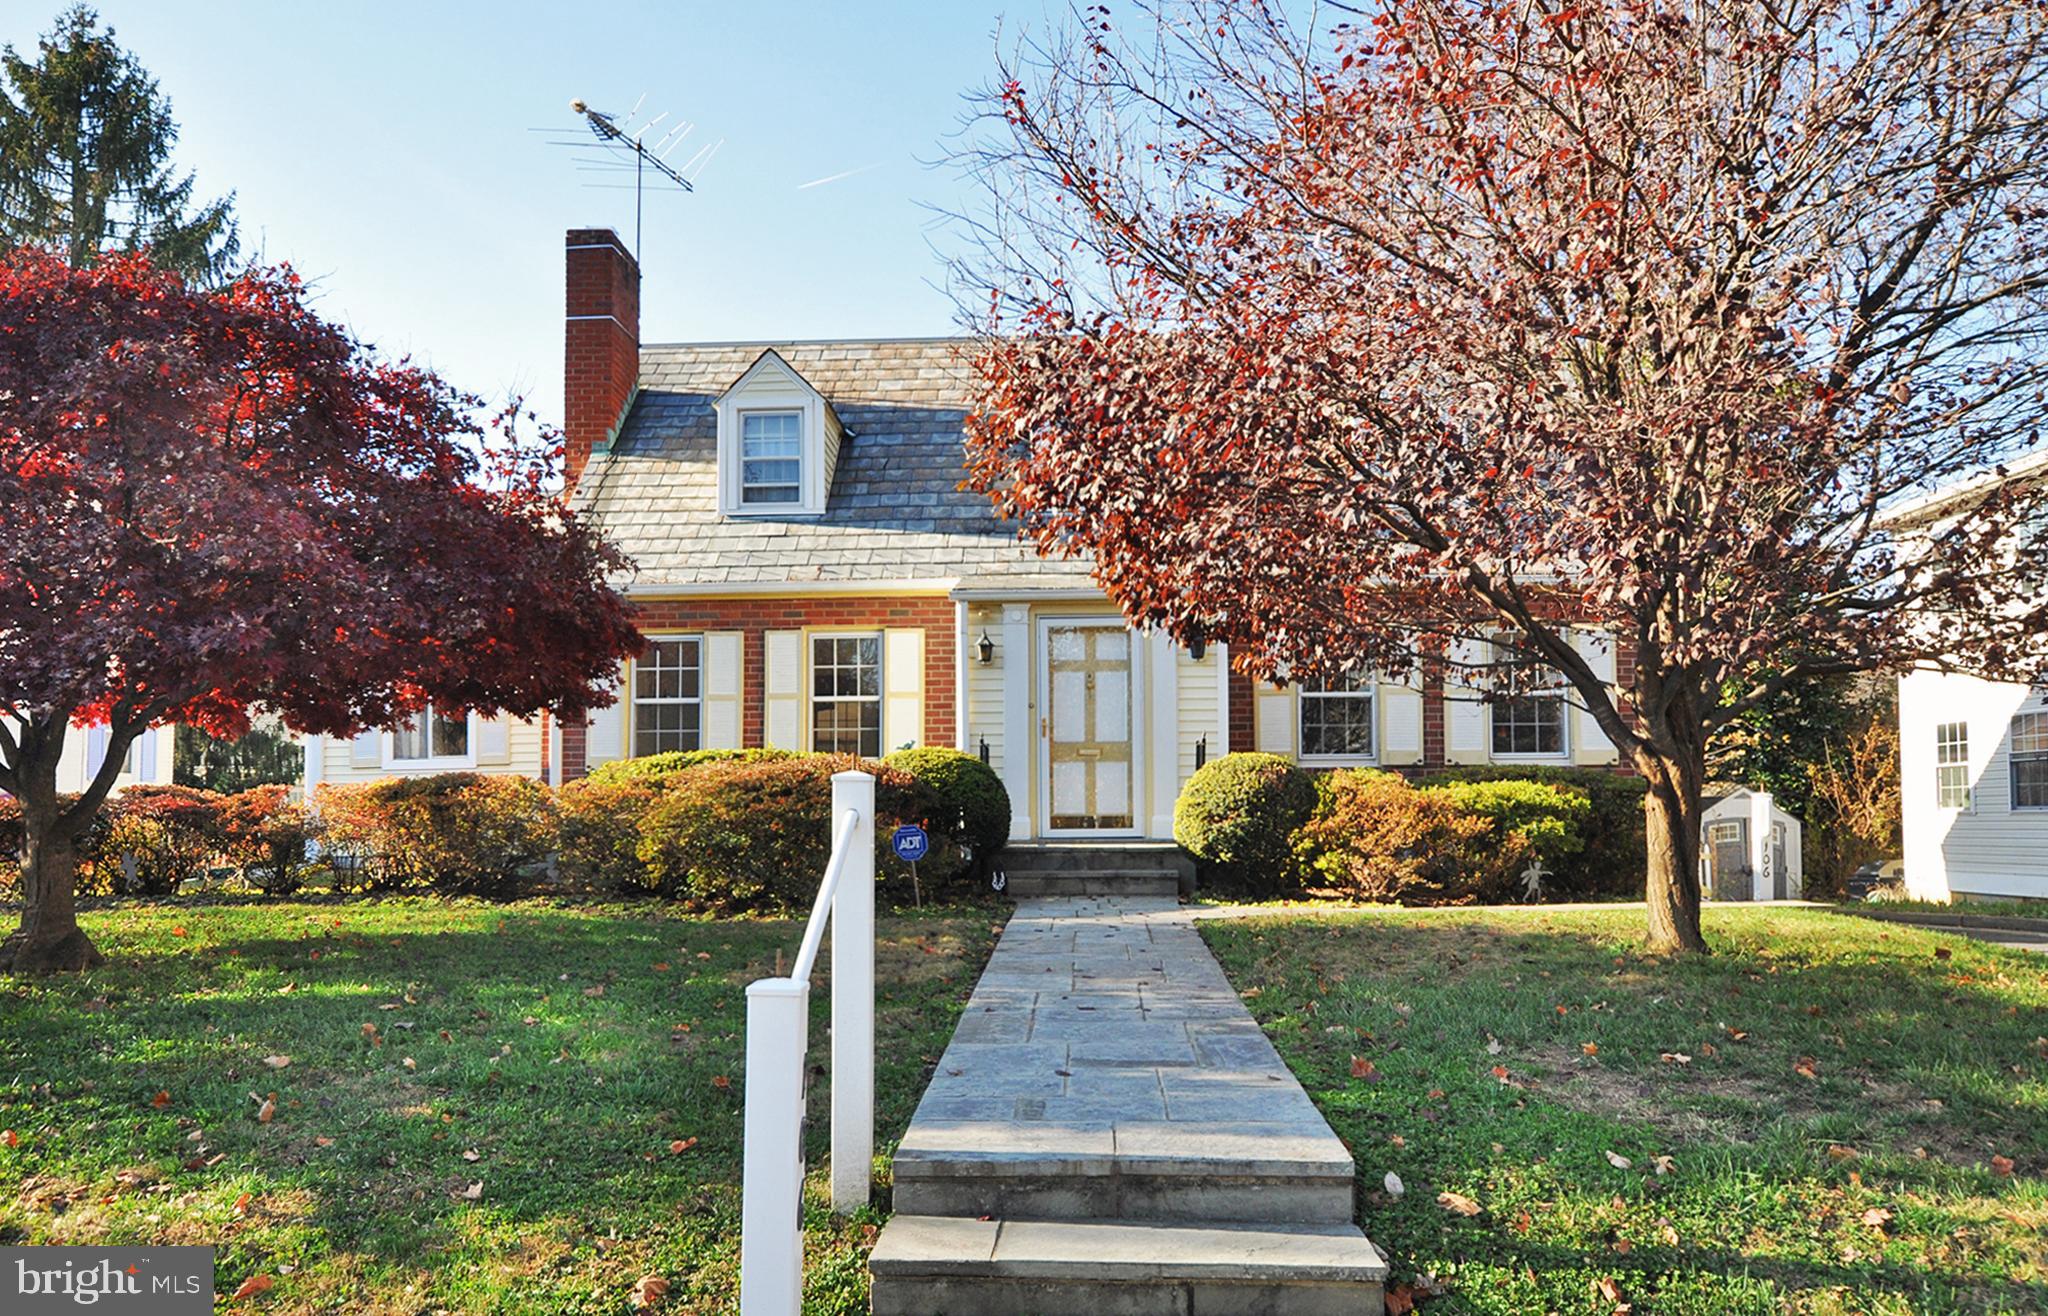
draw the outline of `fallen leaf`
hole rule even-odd
[[[274,1054],[264,1058],[263,1064],[274,1070],[281,1070],[288,1067],[292,1063],[290,1057],[282,1054]]]
[[[1650,1161],[1655,1174],[1660,1177],[1669,1173],[1675,1168],[1675,1161],[1670,1155],[1656,1155]]]
[[[268,1291],[273,1288],[275,1282],[272,1276],[266,1273],[251,1276],[242,1283],[232,1296],[232,1300],[238,1300]]]
[[[1889,1209],[1881,1207],[1873,1207],[1864,1211],[1861,1216],[1861,1222],[1866,1226],[1882,1232],[1884,1227],[1894,1219],[1894,1215]]]
[[[1622,1298],[1622,1291],[1617,1280],[1609,1276],[1604,1276],[1593,1281],[1593,1289],[1596,1297],[1617,1304],[1618,1309],[1625,1310]]]
[[[1500,1055],[1504,1049],[1503,1045],[1495,1038],[1490,1037],[1486,1046],[1486,1050],[1489,1055]]]
[[[473,1148],[469,1149],[465,1149],[461,1154],[461,1158],[466,1162],[474,1163],[480,1160],[481,1156],[480,1152]]]
[[[714,1076],[711,1081],[713,1087],[722,1091],[729,1089],[731,1085],[729,1078],[725,1075],[722,1074]]]
[[[1678,1233],[1668,1218],[1660,1218],[1657,1223],[1660,1238],[1668,1246],[1677,1246],[1680,1241]]]
[[[1802,1056],[1795,1064],[1793,1068],[1795,1073],[1807,1079],[1817,1079],[1817,1063],[1812,1056]]]
[[[1939,947],[1934,950],[1934,955],[1937,960],[1946,961],[1951,959],[1953,954],[1952,950],[1947,947]]]
[[[1744,1040],[1749,1036],[1748,1032],[1738,1029],[1727,1029],[1726,1034],[1731,1041],[1739,1042]]]
[[[1380,1077],[1373,1062],[1362,1056],[1355,1055],[1351,1056],[1350,1071],[1352,1078],[1373,1082],[1379,1081]]]
[[[248,1207],[253,1199],[253,1193],[245,1192],[238,1197],[233,1206],[233,1214],[240,1216],[245,1215]]]
[[[18,1133],[12,1128],[0,1130],[0,1143],[9,1148],[15,1148],[19,1146],[20,1140]]]
[[[1830,1144],[1827,1149],[1828,1156],[1834,1160],[1847,1160],[1856,1158],[1858,1154],[1855,1149],[1839,1144]]]
[[[332,1146],[334,1141],[331,1137],[323,1136],[316,1136],[314,1142],[317,1147],[325,1147]]]
[[[1628,1158],[1608,1149],[1604,1154],[1608,1162],[1617,1169],[1627,1170],[1632,1168],[1632,1161]]]
[[[401,1062],[403,1067],[410,1071],[417,1069],[417,1063],[415,1059],[411,1057],[404,1057]]]
[[[1588,1041],[1581,1044],[1581,1049],[1582,1053],[1588,1056],[1597,1056],[1599,1049],[1597,1042]]]
[[[1530,1213],[1525,1210],[1518,1213],[1514,1226],[1517,1232],[1526,1234],[1532,1228],[1533,1220]]]
[[[1993,1172],[2000,1177],[2013,1177],[2016,1166],[2014,1159],[2001,1155],[1993,1155],[1990,1162]]]
[[[588,998],[600,998],[605,995],[606,989],[604,985],[600,984],[589,988],[584,989],[582,994]]]
[[[174,926],[171,931],[171,935],[182,939],[188,935],[186,928],[181,925],[179,926]]]
[[[171,1100],[170,1095],[167,1091],[159,1091],[151,1098],[151,1105],[156,1108],[161,1109],[168,1106]]]
[[[1407,1284],[1398,1284],[1387,1287],[1384,1291],[1383,1299],[1386,1316],[1409,1316],[1415,1309],[1415,1290]]]
[[[462,1200],[475,1201],[480,1200],[483,1193],[484,1185],[482,1181],[475,1181],[453,1195]]]
[[[1439,1205],[1452,1213],[1468,1217],[1480,1214],[1481,1207],[1473,1198],[1447,1190],[1439,1193],[1436,1200]]]
[[[671,1154],[683,1154],[697,1145],[698,1139],[693,1137],[673,1141],[670,1145]]]
[[[1692,1056],[1677,1052],[1664,1052],[1659,1054],[1661,1062],[1670,1064],[1687,1065],[1691,1064]]]
[[[264,1099],[257,1112],[256,1117],[259,1123],[267,1124],[273,1121],[276,1109],[275,1100],[275,1093]]]
[[[653,1308],[666,1294],[670,1288],[670,1282],[665,1278],[652,1274],[642,1276],[636,1283],[630,1295],[633,1308],[638,1311],[644,1311]]]

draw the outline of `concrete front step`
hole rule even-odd
[[[1008,874],[1055,872],[1155,872],[1175,875],[1192,874],[1192,863],[1178,845],[1170,842],[1141,842],[1135,841],[1075,842],[1040,841],[1010,843],[1001,851],[999,860]]]
[[[1174,897],[1180,892],[1181,880],[1176,873],[1148,869],[1132,870],[1082,871],[1075,870],[1007,871],[1006,893],[1018,900],[1042,897],[1081,896]]]
[[[1188,1223],[1119,1220],[1075,1221],[964,1218],[898,1214],[885,1227],[870,1258],[874,1316],[1036,1316],[1049,1312],[1085,1310],[1092,1316],[1246,1316],[1282,1312],[1297,1316],[1379,1316],[1383,1309],[1384,1259],[1354,1224]]]

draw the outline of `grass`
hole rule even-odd
[[[1639,952],[1641,911],[1350,912],[1206,921],[1201,928],[1253,1011],[1359,1162],[1361,1223],[1428,1315],[1543,1312],[1648,1313],[2048,1312],[2048,958],[1816,910],[1717,909],[1705,916],[1713,957],[1666,964]]]
[[[642,1274],[671,1281],[661,1312],[734,1311],[739,1237],[744,986],[795,949],[801,926],[787,921],[709,922],[658,911],[396,901],[134,906],[90,914],[86,926],[112,962],[87,977],[0,982],[0,1123],[19,1143],[0,1137],[0,1244],[190,1243],[214,1246],[220,1292],[267,1273],[276,1287],[236,1309],[300,1313],[621,1313]],[[993,941],[994,905],[883,918],[878,953],[878,1127],[884,1155],[894,1147]],[[808,1125],[807,1312],[866,1311],[866,1251],[883,1216],[866,1212],[836,1223],[826,1211],[824,1078],[819,1078]],[[813,1064],[824,1064],[826,991],[816,991]]]
[[[1938,902],[1919,900],[1892,900],[1876,902],[1844,902],[1847,909],[1952,916],[1993,916],[2048,921],[2048,900],[1998,899],[1967,897],[1951,902]]]

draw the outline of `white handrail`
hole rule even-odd
[[[802,1153],[810,979],[829,917],[833,941],[831,979],[831,1198],[834,1211],[848,1212],[869,1203],[874,1149],[874,1119],[875,779],[867,773],[845,772],[832,778],[832,817],[836,821],[831,854],[791,975],[759,979],[748,986],[740,1302],[742,1316],[799,1316],[803,1279],[802,1203],[804,1171]]]
[[[788,976],[799,981],[807,981],[811,976],[847,858],[859,828],[862,813],[857,809],[848,809],[838,815],[834,845],[796,959]]]

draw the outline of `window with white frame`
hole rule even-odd
[[[812,691],[811,716],[813,750],[875,757],[880,755],[882,731],[881,640],[880,635],[853,635],[814,636],[811,641],[811,669]]]
[[[390,732],[390,762],[417,764],[467,761],[471,752],[470,722],[466,714],[449,715],[430,705]]]
[[[1498,661],[1505,665],[1504,692],[1493,702],[1491,714],[1492,754],[1504,757],[1556,757],[1566,754],[1567,693],[1556,672],[1515,655],[1507,645],[1497,645]]]
[[[1940,723],[1935,729],[1936,749],[1936,787],[1938,807],[1968,810],[1971,806],[1971,791],[1969,775],[1969,752],[1967,722]]]
[[[701,748],[701,642],[699,636],[653,639],[634,666],[632,753],[635,757],[671,751],[689,751]]]
[[[743,411],[740,417],[740,504],[748,507],[799,503],[802,498],[802,467],[803,413],[795,410]]]
[[[2009,754],[2011,785],[2011,804],[2014,809],[2048,808],[2048,710],[2020,713],[2011,720]]]
[[[1300,756],[1305,759],[1370,759],[1375,753],[1375,679],[1371,673],[1352,673],[1320,685],[1304,684],[1299,690]]]

